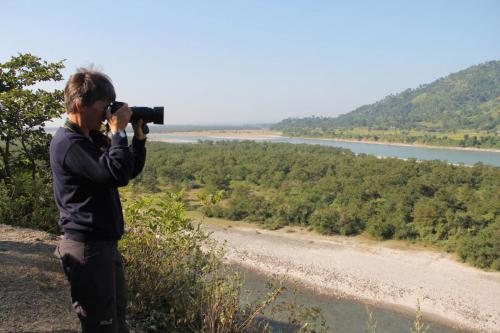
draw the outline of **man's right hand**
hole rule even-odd
[[[126,103],[112,115],[109,109],[106,112],[106,116],[111,132],[118,132],[125,129],[129,122],[132,115],[132,112]]]

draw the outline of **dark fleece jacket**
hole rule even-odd
[[[120,239],[124,231],[124,223],[121,204],[117,187],[128,185],[129,180],[137,176],[143,169],[146,154],[145,141],[133,139],[132,145],[128,146],[127,136],[122,137],[118,134],[113,135],[108,148],[99,147],[89,138],[76,131],[62,126],[57,131],[50,144],[50,160],[52,171],[55,200],[60,212],[59,224],[65,233],[66,237],[77,241],[98,240],[115,240]]]

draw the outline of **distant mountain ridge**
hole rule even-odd
[[[284,131],[322,129],[362,127],[431,130],[448,130],[471,129],[493,131],[500,131],[500,61],[489,61],[446,76],[431,83],[422,85],[414,89],[409,89],[394,95],[390,95],[375,103],[362,106],[348,113],[335,118],[325,117],[288,118],[273,126],[273,129]]]

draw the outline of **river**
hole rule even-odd
[[[344,148],[351,150],[354,154],[367,154],[382,157],[392,157],[405,159],[430,160],[440,160],[455,164],[473,165],[481,161],[484,165],[500,166],[500,152],[489,151],[469,150],[415,146],[358,142],[352,142],[324,139],[316,139],[294,138],[281,136],[241,137],[225,137],[213,135],[178,135],[151,133],[149,136],[151,141],[162,141],[182,143],[195,143],[201,140],[210,140],[214,141],[229,140],[250,140],[270,142],[282,142],[296,144],[312,144]]]
[[[278,297],[277,302],[295,302],[302,307],[318,307],[328,327],[328,332],[346,333],[353,332],[365,332],[368,320],[367,305],[353,301],[340,299],[319,294],[302,287],[289,283],[285,284],[285,289],[282,295]],[[368,309],[372,312],[373,316],[377,323],[377,332],[394,333],[410,332],[410,330],[413,326],[415,317],[405,313],[390,310],[378,307],[369,306]],[[253,293],[251,300],[260,297],[264,297],[265,292],[270,291],[267,287],[268,281],[268,277],[241,267],[236,269],[244,274],[244,289],[254,291],[259,290],[259,294]],[[435,322],[424,320],[425,324],[429,326],[428,333],[452,333],[467,332],[460,330],[454,329]],[[284,312],[281,317],[276,318],[276,322],[271,322],[272,329],[278,332],[294,332],[289,326],[282,324],[279,320],[287,321]]]
[[[368,243],[348,237],[329,237],[298,231],[292,233],[282,230],[272,231],[245,224],[231,223],[230,227],[224,227],[219,219],[206,218],[203,226],[217,243],[224,244],[226,261],[244,272],[246,280],[245,288],[251,291],[249,297],[254,299],[256,294],[266,292],[266,285],[272,277],[285,278],[296,283],[298,288],[297,303],[310,307],[319,307],[331,332],[363,332],[368,318],[363,300],[377,305],[371,308],[378,323],[378,332],[409,332],[415,317],[416,304],[419,299],[425,320],[431,320],[431,332],[451,333],[462,331],[448,326],[467,328],[474,331],[498,332],[498,296],[500,292],[500,275],[494,272],[485,272],[456,262],[451,256],[433,251],[390,248],[380,243]],[[289,300],[294,297],[289,287],[284,298]],[[286,317],[274,319],[286,321]]]

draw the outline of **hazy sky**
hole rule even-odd
[[[170,124],[237,124],[275,122],[288,117],[301,117],[313,115],[333,116],[350,111],[361,105],[374,102],[389,94],[411,88],[484,61],[500,59],[500,1],[438,1],[259,1],[78,1],[19,1],[1,0],[0,63],[19,53],[29,52],[51,62],[66,59],[65,80],[78,67],[93,64],[113,78],[118,98],[132,105],[166,106],[166,122]],[[54,86],[62,89],[65,82],[59,82]]]

